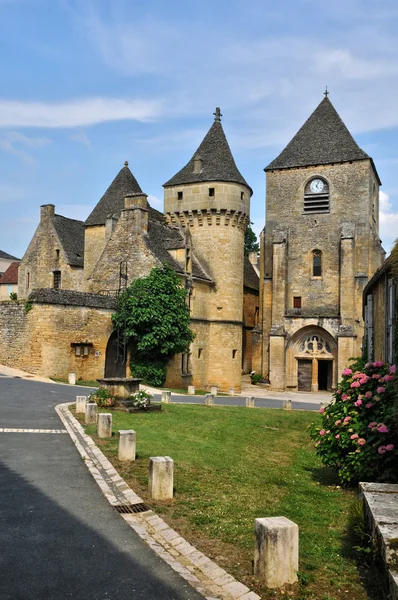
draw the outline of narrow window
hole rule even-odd
[[[81,346],[77,345],[76,347],[75,345],[75,355],[77,356],[81,356]]]
[[[213,188],[209,188],[209,197],[214,197],[215,195],[215,188],[211,187]]]
[[[177,196],[178,194],[178,200],[182,200],[183,198],[183,191],[178,191]]]
[[[202,356],[203,349],[201,348],[199,348],[198,351],[198,358],[199,360]]]
[[[54,271],[53,274],[53,288],[56,289],[60,289],[61,285],[61,271]]]
[[[245,199],[244,198],[244,192],[241,192],[241,200]]]
[[[237,355],[237,349],[233,349],[232,352],[232,358],[235,359],[236,359]]]
[[[184,354],[182,354],[182,361],[181,365],[182,375],[185,375],[190,374],[190,354],[186,353]]]
[[[322,252],[319,250],[314,250],[312,253],[313,263],[312,267],[313,277],[321,277],[322,275]]]
[[[259,307],[257,306],[255,307],[254,320],[254,324],[257,325],[259,321]]]
[[[89,346],[84,346],[83,349],[83,354],[84,356],[88,356],[89,354]]]
[[[58,261],[60,254],[60,250],[58,249],[55,250],[56,254],[56,258]]]
[[[301,301],[301,297],[293,297],[293,306],[295,314],[300,314],[301,312],[302,303]]]

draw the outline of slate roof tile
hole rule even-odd
[[[83,267],[84,261],[84,222],[72,219],[71,219],[55,214],[53,222],[57,234],[67,257],[68,264],[77,267]]]
[[[252,264],[245,255],[244,262],[244,287],[250,288],[259,291],[259,278]]]
[[[1,250],[0,251],[0,259],[6,259],[11,260],[20,261],[20,259],[5,252]]]
[[[55,304],[73,306],[79,306],[97,308],[114,309],[116,306],[116,298],[104,295],[88,293],[71,290],[43,288],[32,291],[28,298],[29,301],[38,303],[49,304]]]

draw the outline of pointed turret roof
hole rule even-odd
[[[246,186],[252,194],[252,190],[237,168],[224,132],[221,122],[221,116],[220,109],[218,107],[215,113],[215,120],[199,147],[190,160],[178,173],[164,184],[164,187],[210,181],[222,181],[238,183]],[[201,168],[198,169],[198,163]]]
[[[373,160],[357,144],[329,99],[326,92],[325,97],[282,152],[266,167],[265,171],[307,166],[355,161],[367,159]]]
[[[137,193],[141,194],[143,193],[137,181],[128,166],[127,160],[122,168],[119,172],[98,203],[85,221],[85,226],[104,225],[109,214],[119,214],[124,206],[124,199],[127,194]]]

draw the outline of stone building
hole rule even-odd
[[[11,264],[11,263],[15,261],[19,261],[21,260],[1,250],[0,251],[0,275],[1,277]]]
[[[397,327],[398,319],[398,244],[397,241],[391,254],[376,272],[365,288],[363,300],[363,316],[365,324],[364,349],[364,356],[367,361],[380,361],[398,364],[398,331]]]
[[[360,355],[364,329],[362,315],[362,294],[367,282],[382,262],[384,255],[379,237],[379,177],[372,159],[358,146],[325,93],[325,97],[284,150],[266,168],[266,224],[261,237],[260,318],[262,341],[261,363],[254,366],[270,379],[271,388],[277,390],[301,390],[306,391],[329,390],[336,385],[339,374],[347,364],[350,357]]]
[[[113,332],[111,317],[117,294],[135,279],[149,274],[153,267],[167,263],[177,272],[188,292],[192,329],[196,336],[189,354],[175,357],[168,367],[167,384],[174,387],[196,386],[207,389],[215,385],[224,390],[232,388],[240,391],[242,366],[251,371],[252,355],[250,330],[259,318],[259,290],[258,275],[252,261],[244,260],[244,235],[249,219],[251,189],[237,168],[223,130],[220,112],[217,108],[214,122],[191,160],[165,184],[164,215],[152,208],[126,162],[84,223],[57,215],[53,204],[42,205],[40,222],[19,268],[19,298],[28,305],[0,303],[0,326],[7,332],[0,341],[0,361],[51,376],[66,377],[69,372],[75,372],[78,378],[92,379],[126,373],[120,351],[122,332]]]
[[[13,261],[9,266],[0,278],[0,300],[6,299],[10,299],[10,294],[17,294],[18,290],[18,273],[19,261]]]

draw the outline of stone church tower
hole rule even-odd
[[[207,369],[207,382],[217,382],[224,389],[234,388],[240,390],[241,383],[244,257],[244,234],[249,222],[251,189],[237,168],[222,127],[220,109],[216,108],[214,122],[193,157],[177,174],[164,184],[164,213],[169,224],[185,228],[189,232],[196,255],[213,282],[212,288],[208,287],[206,302],[203,294],[197,296],[194,286],[191,299],[196,317],[192,318],[196,336],[194,347],[206,346],[206,359],[201,368],[198,354],[193,357],[195,368]]]
[[[262,235],[261,272],[261,287],[262,373],[269,376],[271,389],[308,391],[329,390],[336,385],[339,375],[350,357],[360,355],[363,333],[362,310],[362,292],[367,282],[382,261],[384,255],[379,237],[379,178],[373,161],[356,143],[325,93],[325,97],[280,155],[266,167],[266,226]]]

